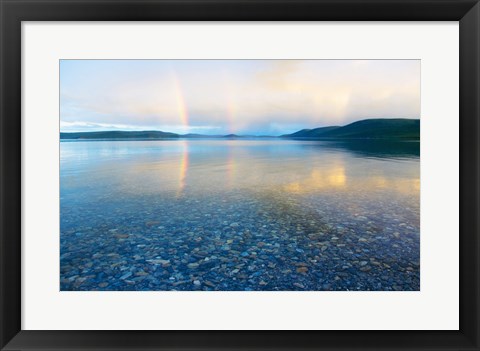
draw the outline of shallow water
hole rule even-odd
[[[61,201],[61,267],[60,290],[420,290],[419,254],[420,178],[419,143],[366,141],[344,142],[269,139],[247,140],[206,140],[122,141],[61,141]]]

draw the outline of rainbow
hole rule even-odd
[[[227,114],[229,135],[235,133],[235,129],[234,127],[235,123],[236,107],[232,100],[231,96],[232,95],[228,94],[227,99]]]
[[[234,95],[232,91],[231,80],[229,76],[228,71],[224,70],[223,71],[224,89],[225,95],[225,99],[227,103],[226,106],[226,114],[228,122],[228,130],[229,134],[235,133],[236,104],[234,99]]]
[[[176,73],[172,69],[172,78],[174,85],[174,90],[176,101],[178,114],[180,119],[181,124],[188,130],[189,124],[189,120],[187,104],[186,104],[180,81]]]

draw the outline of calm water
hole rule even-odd
[[[372,141],[332,142],[269,139],[259,140],[221,140],[114,141],[83,141],[61,142],[61,258],[61,290],[420,290],[419,258],[420,178],[419,142],[388,143]]]

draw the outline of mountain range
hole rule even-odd
[[[283,138],[320,139],[399,139],[418,140],[420,137],[420,119],[366,119],[349,124],[345,126],[334,126],[311,129],[304,129],[291,134],[282,135]]]
[[[397,119],[368,119],[362,120],[343,126],[330,126],[311,129],[303,129],[290,134],[281,135],[280,138],[297,139],[327,139],[338,140],[359,139],[420,140],[420,119],[407,119],[399,118]],[[180,134],[158,131],[101,131],[97,132],[90,132],[60,133],[60,139],[88,140],[95,139],[139,139],[146,140],[188,138],[221,138],[230,139],[260,137],[273,137],[269,136],[258,136],[230,134],[226,135]]]

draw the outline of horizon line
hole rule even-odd
[[[420,120],[420,118],[404,118],[400,117],[398,118],[372,118],[360,119],[344,125],[329,125],[311,128],[302,128],[290,133],[285,133],[278,135],[272,135],[262,134],[258,135],[252,134],[239,134],[235,133],[221,134],[215,134],[189,133],[182,134],[178,133],[161,130],[148,129],[142,130],[121,130],[119,129],[115,130],[109,129],[105,130],[85,131],[72,132],[68,131],[60,131],[60,133],[70,134],[87,133],[94,133],[117,132],[122,132],[127,133],[138,132],[136,133],[145,132],[158,132],[170,134],[174,134],[180,136],[197,135],[205,137],[223,137],[227,136],[250,137],[280,137],[284,135],[292,134],[304,130],[311,130],[321,128],[340,127],[344,127],[358,122],[370,120]]]

